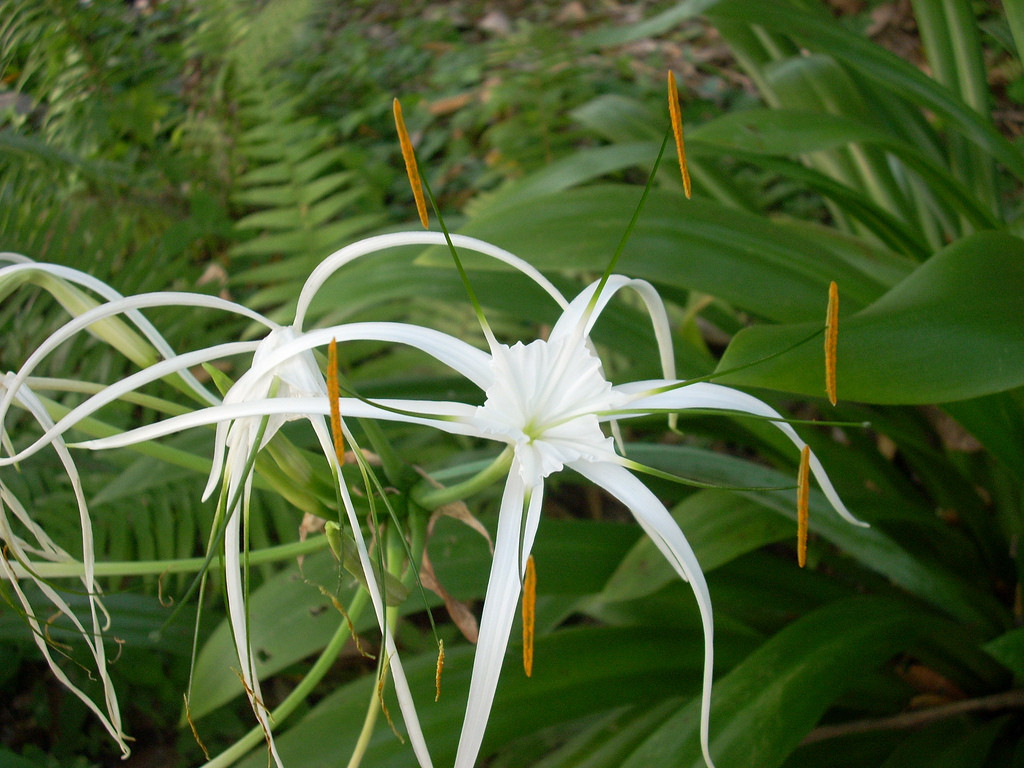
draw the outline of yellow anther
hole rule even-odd
[[[798,531],[797,542],[798,564],[802,569],[806,564],[808,527],[809,505],[809,477],[810,447],[805,445],[802,449],[798,475],[797,510]]]
[[[839,301],[837,284],[833,280],[829,287],[829,297],[828,302],[824,344],[826,391],[831,404],[835,406],[837,402],[836,385],[836,371],[838,328],[838,317]]]
[[[670,70],[668,74],[668,101],[671,124],[674,136],[685,194],[688,200],[691,196],[691,181],[687,165],[679,99],[674,73]]]
[[[525,674],[529,677],[532,673],[534,650],[535,611],[536,603],[536,569],[532,554],[527,560],[523,591],[522,607],[523,629],[523,661]]]
[[[393,102],[393,111],[402,153],[420,220],[423,227],[429,229],[427,209],[420,176],[412,144],[402,116],[402,110],[397,97]]]
[[[435,677],[435,702],[439,701],[441,690],[441,680],[445,657],[445,654],[443,640],[439,639],[438,653]]]
[[[344,464],[344,435],[341,423],[339,399],[340,394],[338,381],[337,346],[336,339],[332,339],[328,347],[327,387],[330,408],[331,426],[334,447],[339,467]]]

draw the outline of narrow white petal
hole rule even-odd
[[[17,266],[0,270],[0,275],[5,277],[22,270],[37,270],[74,284],[87,288],[104,298],[109,302],[117,301],[125,298],[122,294],[100,280],[79,270],[60,265],[39,263],[17,254],[3,253],[0,258],[15,262]],[[167,358],[174,356],[174,352],[166,340],[138,309],[129,309],[123,314],[131,320],[162,357]],[[239,310],[269,327],[274,325],[271,321],[241,305],[218,298],[221,307],[235,312]],[[191,388],[201,397],[212,403],[217,399],[186,370],[182,375]]]
[[[300,294],[297,306],[295,322],[296,327],[301,328],[304,323],[309,304],[328,278],[344,265],[360,257],[394,247],[414,245],[447,245],[443,232],[413,231],[387,234],[364,239],[343,248],[324,259],[308,278]],[[531,264],[505,250],[484,241],[461,235],[451,235],[452,243],[458,250],[471,250],[488,256],[515,268],[534,281],[554,299],[564,309],[568,305],[561,293]]]
[[[645,280],[629,278],[619,275],[611,275],[608,280],[590,315],[585,316],[585,311],[601,281],[596,281],[581,292],[573,301],[556,323],[549,336],[549,341],[553,342],[580,330],[580,323],[585,321],[582,330],[583,335],[588,336],[601,312],[614,295],[623,288],[630,288],[638,294],[644,303],[652,322],[659,353],[663,376],[668,379],[675,378],[675,365],[671,337],[671,328],[663,301],[655,288]]]
[[[419,349],[467,378],[482,389],[486,389],[491,379],[490,356],[485,352],[459,339],[432,329],[409,324],[388,322],[360,322],[315,329],[297,334],[294,340],[277,348],[262,361],[260,366],[253,369],[253,376],[264,375],[270,370],[304,351],[327,346],[333,339],[339,344],[349,341],[367,340],[397,343]]]
[[[342,483],[340,487],[346,514],[350,524],[370,598],[384,639],[385,650],[389,659],[389,666],[394,682],[396,695],[413,749],[421,768],[432,768],[432,763],[419,721],[409,684],[391,630],[386,621],[386,609],[375,577],[376,571],[372,566],[362,533],[359,520],[346,484]],[[332,437],[323,419],[309,419],[323,451],[334,471],[337,471],[337,461]]]
[[[196,365],[213,360],[249,352],[255,348],[256,342],[234,342],[173,356],[166,360],[160,361],[105,388],[74,408],[48,429],[33,443],[15,454],[7,457],[0,457],[0,466],[10,465],[29,457],[48,444],[58,435],[62,435],[82,420],[129,392],[174,373],[181,373]]]
[[[694,553],[683,533],[664,506],[646,486],[623,467],[608,463],[594,463],[581,461],[571,465],[575,470],[610,493],[627,506],[648,535],[681,577],[690,583],[699,607],[703,627],[705,646],[701,707],[700,737],[702,749],[708,768],[715,768],[709,749],[709,726],[713,671],[713,616],[710,594],[702,571]]]
[[[8,385],[8,389],[0,400],[0,423],[4,419],[16,392],[40,362],[59,345],[97,321],[142,308],[165,306],[191,306],[227,310],[255,320],[269,322],[259,314],[241,305],[213,296],[175,292],[159,292],[128,297],[102,304],[75,317],[48,337],[28,358]]]
[[[130,446],[197,427],[230,422],[240,419],[267,416],[307,417],[329,415],[330,409],[326,397],[270,398],[209,407],[113,435],[68,444],[72,447],[94,450],[105,450]],[[384,399],[376,401],[381,407],[359,400],[343,397],[339,400],[342,417],[371,418],[429,426],[453,434],[481,437],[487,437],[473,423],[476,408],[461,403],[445,401],[425,401]],[[409,411],[413,414],[395,413],[387,408]]]
[[[782,415],[762,401],[744,392],[720,385],[703,382],[699,382],[662,391],[656,391],[680,382],[657,380],[656,381],[634,382],[614,387],[617,392],[633,395],[634,399],[621,407],[642,412],[648,409],[652,411],[666,410],[709,409],[741,412],[770,419],[800,450],[806,444]],[[861,521],[852,515],[841,500],[819,459],[812,452],[810,458],[810,468],[825,495],[842,518],[854,525],[868,527],[867,523]],[[605,418],[622,418],[622,415]]]
[[[475,766],[491,709],[521,589],[522,570],[520,556],[521,525],[526,488],[514,461],[504,491],[500,508],[494,553],[482,613],[465,718],[455,761],[455,768],[471,768]],[[530,552],[524,545],[522,555],[524,561]],[[539,499],[543,491],[539,486],[535,492]]]
[[[245,601],[245,590],[243,580],[243,567],[241,563],[241,527],[243,522],[244,510],[248,510],[252,479],[251,475],[243,480],[243,500],[233,509],[228,510],[224,533],[224,570],[225,592],[230,624],[241,674],[249,700],[256,718],[264,732],[271,755],[278,768],[283,768],[272,732],[272,720],[270,712],[264,703],[259,679],[256,673],[250,647],[248,628],[248,611]],[[225,492],[229,503],[234,497],[234,488],[229,487]],[[237,481],[237,475],[230,476]]]
[[[125,742],[117,696],[108,673],[103,633],[109,627],[109,618],[99,599],[99,586],[95,580],[95,550],[90,515],[77,468],[63,440],[59,436],[51,442],[71,483],[79,513],[81,537],[83,574],[81,580],[87,594],[92,626],[88,632],[52,586],[40,580],[35,580],[40,588],[61,612],[69,617],[82,636],[93,657],[97,675],[101,683],[107,716],[103,715],[91,700],[81,692],[61,673],[57,676],[96,713],[127,755],[129,750]],[[52,541],[5,488],[1,483],[0,490],[5,498],[0,502],[0,506],[10,507],[42,546],[52,559],[67,560],[72,559]],[[54,424],[42,403],[27,386],[22,386],[18,398],[45,431]],[[11,532],[3,535],[9,546],[16,547],[16,539]],[[45,647],[43,651],[52,669],[57,670]],[[6,386],[14,377],[8,373],[4,381]],[[37,645],[43,636],[37,633]],[[0,512],[6,526],[6,515]]]

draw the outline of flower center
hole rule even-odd
[[[618,399],[601,371],[600,361],[586,346],[580,337],[551,341],[537,340],[525,345],[520,342],[511,347],[499,344],[492,352],[493,381],[486,391],[486,401],[477,411],[475,419],[483,431],[502,437],[514,447],[524,480],[531,485],[538,483],[546,476],[577,460],[595,461],[614,449],[601,429],[597,413],[613,409]]]

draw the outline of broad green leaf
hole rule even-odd
[[[946,722],[932,723],[917,731],[911,732],[905,739],[882,764],[879,768],[916,768],[925,765],[936,768],[978,768],[1001,763],[990,763],[988,759],[994,742],[1009,724],[1005,717],[993,720],[980,727],[974,727],[966,720],[950,720]]]
[[[855,68],[883,88],[892,90],[933,111],[1019,178],[1024,178],[1024,155],[994,129],[988,116],[979,114],[944,87],[930,78],[913,65],[864,37],[845,28],[824,12],[809,13],[786,3],[765,3],[758,0],[721,0],[695,8],[696,12],[704,12],[713,23],[719,18],[734,22],[762,26],[769,30],[792,36],[813,50],[822,50]]]
[[[1024,241],[1004,233],[988,232],[971,235],[941,251],[869,307],[839,319],[838,388],[840,398],[876,403],[911,404],[958,401],[1024,386],[1024,290]],[[722,377],[719,382],[764,387],[810,395],[823,393],[824,364],[821,343],[814,342]],[[814,322],[791,326],[757,326],[737,334],[722,360],[718,370],[726,371],[746,365],[793,346],[815,329]],[[839,282],[841,308],[843,285]]]
[[[776,515],[769,514],[759,505],[730,492],[709,490],[696,493],[672,509],[672,515],[686,536],[705,572],[763,545],[794,535],[792,524]],[[667,584],[678,579],[678,575],[650,539],[645,537],[635,545],[609,580],[600,598],[609,601],[629,600],[654,593]]]
[[[1019,627],[1003,634],[992,640],[984,646],[984,650],[1013,672],[1015,677],[1019,680],[1024,680],[1024,628]]]
[[[979,202],[972,192],[945,168],[930,159],[921,149],[874,125],[847,115],[801,109],[774,109],[754,108],[730,112],[690,130],[687,136],[687,147],[699,156],[712,148],[735,153],[754,162],[752,155],[759,153],[774,155],[795,155],[834,149],[854,144],[870,145],[895,155],[924,180],[935,195],[951,209],[960,212],[978,227],[996,227],[999,221],[986,206]],[[868,187],[869,197],[877,204],[881,202],[875,189]]]
[[[575,768],[619,768],[623,759],[645,738],[678,708],[678,700],[668,699],[651,707],[643,703],[614,712],[609,715],[593,719],[582,732],[575,728],[572,738],[553,752],[547,743],[547,755],[534,764],[532,768],[558,768],[563,765]],[[517,752],[518,743],[510,750],[506,750],[499,755],[506,757]]]
[[[1024,480],[1024,390],[1018,389],[968,400],[945,404],[944,409],[949,413],[1009,469]]]
[[[882,575],[902,588],[966,623],[992,632],[1004,626],[1007,619],[1005,608],[990,594],[970,583],[953,575],[933,560],[927,561],[906,550],[878,527],[862,528],[851,525],[839,517],[822,495],[813,489],[810,498],[810,531],[834,544],[867,568]],[[732,487],[785,487],[795,482],[795,472],[789,475],[729,456],[682,446],[637,444],[629,446],[629,455],[641,462],[678,475],[703,479]],[[792,520],[796,515],[794,491],[743,491],[745,497]],[[872,523],[877,517],[882,524],[888,516],[895,514],[887,500],[853,506],[853,513]],[[835,474],[835,468],[826,463],[826,467]]]
[[[857,597],[827,605],[792,622],[717,682],[713,692],[711,720],[711,752],[718,765],[749,765],[770,768],[780,765],[842,692],[900,651],[907,650],[929,634],[941,632],[950,622],[898,601],[873,597]],[[645,768],[651,765],[665,765],[666,756],[673,756],[670,765],[698,768],[705,766],[699,748],[699,703],[696,699],[673,716],[624,762],[622,768]]]
[[[555,724],[635,703],[649,706],[660,699],[697,692],[703,654],[699,632],[687,636],[658,627],[633,628],[577,627],[537,637],[533,677],[525,677],[514,645],[507,656],[481,754],[482,760],[510,740]],[[332,693],[309,712],[305,719],[276,739],[284,763],[314,768],[342,765],[350,756],[372,692],[373,678],[364,678]],[[436,765],[453,764],[471,673],[473,648],[463,645],[447,650],[440,700],[433,703],[436,658],[433,653],[403,659],[427,743]],[[363,764],[383,768],[406,768],[413,758],[409,744],[400,742],[385,723],[377,725]],[[243,763],[244,768],[262,768],[267,757],[260,748]],[[723,634],[718,644],[725,657],[736,655],[731,637]],[[397,704],[389,696],[388,706],[399,732],[404,732]],[[736,648],[748,647],[747,640]]]
[[[331,554],[326,551],[305,557],[301,572],[294,566],[285,569],[252,593],[249,604],[251,640],[255,653],[255,670],[261,680],[323,649],[343,619],[319,587],[333,594],[341,588],[339,599],[347,607],[355,592],[348,575],[339,575],[339,567]],[[580,595],[598,591],[639,534],[637,527],[576,521],[546,520],[541,527],[534,553],[539,569],[538,595],[542,596],[555,594]],[[490,564],[490,555],[484,539],[467,527],[448,518],[438,521],[430,552],[436,575],[443,587],[459,600],[476,600],[483,596]],[[214,631],[199,653],[193,678],[191,713],[194,721],[244,692],[234,670],[237,663],[229,624],[225,621]],[[378,632],[371,610],[352,618],[359,633],[366,633],[372,643]],[[410,597],[399,609],[403,616],[424,610],[415,586]],[[436,611],[441,600],[427,592],[429,606]]]
[[[662,113],[653,111],[647,106],[632,99],[617,95],[606,95],[594,99],[573,111],[572,115],[576,121],[610,141],[620,143],[648,140],[657,141],[661,140],[668,125],[667,117]]]
[[[483,193],[469,202],[463,210],[473,218],[487,214],[491,214],[495,209],[539,197],[555,194],[601,177],[630,167],[651,168],[657,155],[658,145],[656,141],[641,141],[584,149],[559,160],[519,181],[508,185],[493,193]]]
[[[878,259],[887,262],[899,259],[883,252],[861,250],[859,257],[851,256],[844,237],[821,229],[815,238],[757,216],[703,200],[687,200],[680,194],[652,190],[636,230],[625,250],[618,270],[665,286],[691,289],[716,296],[730,303],[771,319],[809,319],[822,314],[828,281],[840,272],[855,306],[869,303],[885,290],[871,268]],[[641,189],[624,185],[595,185],[504,207],[490,215],[469,221],[460,231],[505,247],[544,270],[603,270],[614,252],[640,196]],[[439,263],[450,256],[438,248],[429,250],[428,263]],[[493,266],[477,259],[466,258],[467,267]]]

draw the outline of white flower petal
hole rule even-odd
[[[532,535],[520,545],[522,533],[523,507],[527,490],[514,464],[505,486],[500,508],[493,558],[485,596],[465,716],[454,768],[471,768],[475,766],[491,709],[520,594],[525,560],[533,541]],[[536,507],[533,517],[538,516],[544,488],[537,486],[531,495],[531,510]]]
[[[719,409],[726,411],[737,411],[771,419],[773,424],[788,437],[798,449],[802,449],[806,444],[778,412],[757,398],[743,392],[720,385],[702,382],[664,389],[683,382],[662,381],[646,381],[626,384],[615,387],[618,392],[632,395],[633,399],[622,407],[642,412],[646,409],[655,410]],[[825,495],[842,518],[854,525],[868,528],[868,524],[854,517],[845,506],[837,493],[820,461],[812,452],[810,458],[810,468]],[[623,418],[620,415],[606,418]]]
[[[267,321],[261,315],[241,305],[217,297],[177,292],[160,292],[128,297],[102,304],[75,317],[48,337],[28,358],[9,385],[8,390],[0,400],[0,423],[4,419],[16,391],[41,361],[60,344],[97,321],[146,307],[173,306],[193,306],[227,310],[255,320]]]
[[[92,656],[103,693],[106,714],[84,693],[71,683],[52,658],[34,614],[17,583],[17,577],[6,556],[0,557],[6,574],[26,609],[36,642],[55,675],[98,716],[104,726],[120,746],[125,757],[130,753],[123,730],[117,696],[108,673],[103,634],[109,624],[109,618],[99,599],[100,588],[95,579],[95,550],[90,515],[77,468],[63,440],[58,436],[51,442],[70,481],[78,509],[81,535],[83,573],[81,580],[88,598],[92,629],[87,630],[57,591],[44,580],[33,578],[36,585],[60,611],[70,619],[81,635]],[[4,485],[0,482],[0,516],[5,530],[2,538],[18,557],[25,554],[18,538],[10,529],[4,509],[10,508],[20,522],[36,539],[41,549],[37,551],[50,560],[71,560],[70,556],[56,545],[34,521]],[[21,385],[17,398],[45,431],[54,425],[44,406],[27,386]],[[15,377],[8,373],[3,382],[4,386],[10,386]]]
[[[224,531],[224,569],[225,593],[228,610],[228,616],[244,686],[255,716],[264,732],[269,750],[276,766],[283,768],[273,735],[271,713],[264,703],[259,678],[255,671],[248,632],[249,625],[245,586],[243,582],[243,567],[240,560],[241,548],[241,527],[249,506],[252,479],[251,475],[243,480],[242,501],[235,509],[227,510],[227,519]],[[229,502],[234,496],[234,489],[238,482],[237,476],[233,476],[233,486],[224,491]]]
[[[653,286],[645,280],[628,278],[620,275],[611,275],[596,302],[594,309],[590,315],[585,315],[586,309],[601,281],[596,281],[575,297],[553,328],[548,338],[551,343],[581,332],[588,337],[601,312],[614,295],[623,288],[630,288],[638,294],[644,303],[652,322],[659,353],[663,376],[667,379],[675,378],[675,364],[671,338],[671,328],[663,301]]]
[[[68,444],[72,447],[94,450],[103,450],[126,447],[198,427],[231,422],[238,419],[280,416],[296,417],[329,416],[330,410],[326,397],[306,398],[271,398],[209,407],[113,435]],[[377,405],[349,398],[340,398],[341,415],[345,417],[372,418],[430,426],[452,434],[483,437],[480,430],[471,422],[476,407],[457,402],[384,399],[376,401]]]
[[[387,624],[385,604],[375,577],[376,571],[372,565],[362,532],[359,518],[346,485],[340,484],[342,500],[356,547],[363,572],[367,589],[384,639],[385,651],[388,656],[390,669],[395,685],[395,691],[413,749],[421,768],[432,768],[432,763],[422,731],[410,689],[391,629]],[[323,452],[335,472],[338,466],[332,437],[323,420],[310,419]]]
[[[304,323],[309,304],[328,278],[344,265],[360,257],[393,247],[413,245],[448,245],[443,232],[413,231],[387,234],[365,239],[345,247],[327,257],[320,263],[307,280],[300,294],[297,306],[295,321],[296,327],[301,328]],[[451,236],[452,243],[458,250],[469,250],[486,255],[515,268],[531,279],[550,295],[564,309],[568,304],[560,292],[531,264],[503,249],[478,239],[457,234]]]
[[[116,382],[90,397],[70,411],[39,437],[35,442],[18,452],[6,457],[0,457],[0,466],[14,464],[27,458],[50,443],[58,435],[63,435],[83,419],[93,414],[105,405],[115,401],[127,393],[171,374],[186,372],[191,367],[213,360],[253,351],[256,342],[232,342],[170,357]]]
[[[705,640],[704,668],[702,688],[700,733],[702,750],[708,768],[715,768],[709,749],[709,729],[711,696],[713,675],[713,616],[710,594],[702,571],[694,553],[681,530],[660,501],[644,484],[624,468],[615,464],[598,464],[587,462],[577,462],[572,467],[595,484],[602,487],[627,506],[648,535],[680,576],[691,584],[700,612]]]

